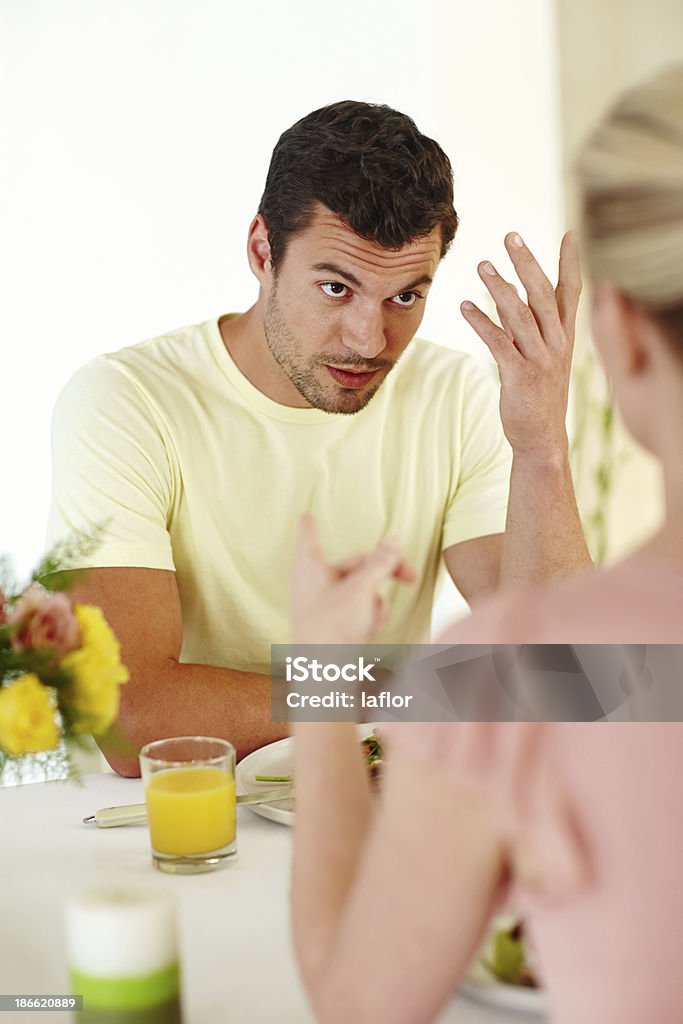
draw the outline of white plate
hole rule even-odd
[[[293,770],[293,742],[291,736],[257,749],[237,763],[235,774],[237,793],[242,794],[256,792],[276,788],[278,783],[260,783],[255,780],[255,775],[290,775]],[[266,818],[291,826],[294,820],[294,800],[290,798],[284,800],[259,804],[245,805],[253,812]]]
[[[494,1008],[534,1015],[544,1019],[547,1011],[547,1003],[545,995],[541,990],[508,985],[498,981],[489,974],[482,965],[478,965],[471,970],[466,982],[461,985],[458,992],[467,997]]]
[[[262,783],[255,780],[255,775],[291,775],[293,771],[293,741],[290,736],[262,747],[243,758],[236,766],[236,788],[238,794],[257,792],[277,787],[277,783],[268,782]],[[290,798],[260,804],[246,805],[252,812],[269,819],[292,827],[294,820],[294,800]],[[357,725],[359,741],[372,734],[374,724]]]

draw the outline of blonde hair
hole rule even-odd
[[[583,194],[583,237],[589,272],[594,279],[608,278],[626,295],[674,327],[678,344],[683,343],[683,65],[679,63],[623,95],[588,140],[578,162],[579,183]]]

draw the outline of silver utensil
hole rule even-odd
[[[147,821],[146,804],[140,804],[126,805],[102,808],[98,810],[93,814],[82,819],[85,824],[94,824],[102,828],[115,827],[143,823]],[[293,786],[284,786],[277,789],[237,795],[236,800],[237,804],[254,804],[280,801],[291,798],[294,792]]]

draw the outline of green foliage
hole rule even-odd
[[[575,420],[570,452],[572,471],[576,490],[590,490],[591,503],[581,518],[587,543],[596,564],[602,564],[609,554],[609,509],[620,470],[628,457],[626,452],[617,450],[615,427],[614,404],[609,385],[594,350],[590,348],[572,372],[572,389]]]
[[[9,557],[4,555],[0,557],[0,591],[6,595],[16,593],[18,589],[18,584]]]
[[[90,531],[82,531],[56,545],[44,556],[32,574],[31,581],[38,583],[52,591],[69,591],[88,571],[76,568],[77,564],[88,558],[97,548],[101,542],[107,524],[94,526]]]

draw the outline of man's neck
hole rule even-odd
[[[286,376],[272,355],[265,338],[262,311],[257,303],[240,316],[219,318],[218,326],[224,344],[234,363],[246,379],[267,397],[280,404],[297,408],[308,408],[309,404],[302,397]]]

